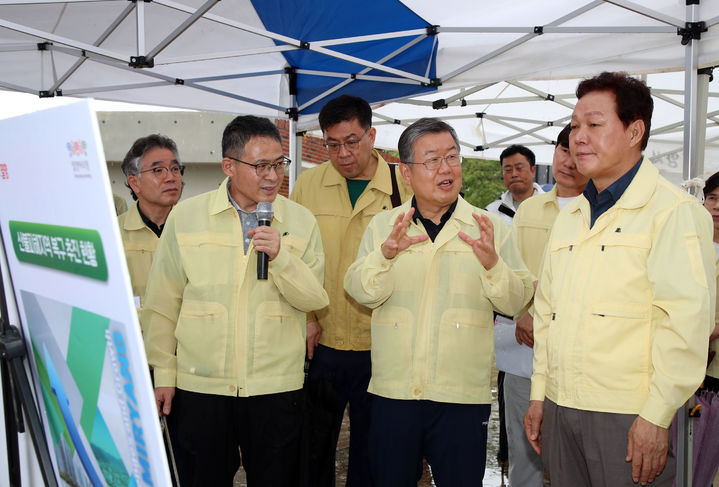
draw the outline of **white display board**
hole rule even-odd
[[[115,213],[96,117],[89,100],[0,121],[0,224],[32,374],[32,379],[56,476],[60,485],[97,486],[168,486],[170,479],[143,344]]]

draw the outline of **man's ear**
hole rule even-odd
[[[402,177],[405,184],[410,187],[412,186],[411,181],[411,170],[410,165],[402,162],[400,162],[399,167],[400,173]]]
[[[226,157],[222,159],[221,164],[222,170],[224,174],[230,177],[234,177],[234,161]]]
[[[135,194],[138,195],[140,193],[138,181],[139,177],[138,176],[133,174],[127,177],[127,183]]]
[[[627,132],[629,137],[629,143],[632,148],[637,145],[640,146],[646,130],[646,127],[642,119],[637,119],[629,124],[627,128]]]

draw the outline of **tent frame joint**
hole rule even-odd
[[[40,51],[47,51],[53,44],[52,42],[44,41],[46,42],[37,43],[37,50]]]
[[[708,75],[709,77],[709,82],[713,82],[713,71],[715,67],[716,66],[714,66],[710,67],[700,68],[697,72],[698,75]]]
[[[426,27],[426,32],[427,36],[433,36],[438,34],[439,32],[439,25],[430,25]]]
[[[477,152],[484,151],[485,149],[486,148],[482,145],[478,145],[473,148],[474,151]]]
[[[485,112],[476,112],[475,114],[476,118],[484,118],[485,114]]]
[[[430,77],[429,82],[421,82],[421,86],[426,87],[438,87],[442,85],[442,82],[440,78],[431,78]]]
[[[131,56],[128,65],[133,68],[154,68],[154,59],[149,59],[145,56]]]
[[[297,107],[290,107],[285,110],[285,112],[288,116],[288,118],[297,121],[299,117],[299,112]]]
[[[677,28],[677,35],[682,36],[681,45],[687,46],[692,40],[701,40],[701,32],[706,32],[708,29],[704,20],[699,22],[686,22],[684,28]]]
[[[533,30],[534,34],[540,35],[544,34],[544,26],[535,26]]]
[[[442,99],[438,99],[433,101],[432,104],[432,108],[435,110],[444,109],[448,107],[448,105],[445,99],[443,97]]]

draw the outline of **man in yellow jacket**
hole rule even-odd
[[[422,456],[428,459],[437,486],[475,486],[483,479],[486,454],[487,425],[491,401],[490,376],[493,359],[493,311],[514,316],[531,299],[533,280],[522,261],[509,228],[498,216],[468,204],[460,195],[462,173],[458,139],[451,126],[436,119],[420,119],[405,130],[399,140],[402,179],[413,189],[415,196],[398,208],[374,216],[364,234],[356,260],[350,267],[344,279],[345,290],[358,302],[372,309],[372,377],[370,383],[372,418],[369,436],[371,469],[375,487],[395,487],[416,485],[421,473]]]
[[[152,134],[136,140],[126,155],[121,166],[126,178],[126,184],[130,189],[131,195],[136,202],[129,210],[119,216],[118,220],[133,291],[136,307],[141,309],[141,301],[145,293],[149,271],[158,242],[168,215],[181,196],[183,185],[182,177],[184,172],[175,142],[166,136]]]
[[[322,286],[324,262],[320,233],[314,217],[305,208],[277,194],[290,161],[283,155],[279,131],[269,120],[252,116],[236,117],[224,130],[222,168],[227,177],[217,189],[182,202],[170,214],[154,259],[141,318],[148,360],[154,368],[155,394],[159,412],[166,415],[175,433],[181,460],[178,469],[181,486],[231,485],[240,463],[239,447],[249,486],[295,486],[299,475],[300,434],[302,425],[302,391],[305,348],[305,312],[328,305],[327,294]],[[271,226],[258,225],[258,202],[272,202]],[[258,255],[262,251],[269,259],[267,279],[258,279]]]
[[[374,148],[375,130],[371,125],[372,112],[368,103],[360,98],[344,95],[327,102],[320,112],[319,119],[330,161],[302,173],[295,184],[291,198],[309,209],[317,219],[322,237],[326,261],[325,288],[330,298],[330,306],[307,315],[307,350],[310,363],[308,386],[314,404],[310,422],[312,430],[310,446],[309,484],[313,487],[334,487],[335,451],[345,407],[349,404],[350,430],[350,449],[347,485],[361,487],[370,485],[367,445],[367,434],[369,426],[369,397],[367,390],[371,374],[370,349],[370,310],[346,294],[342,284],[346,270],[355,259],[361,238],[371,218],[378,213],[399,205],[411,196],[411,191],[401,180],[396,167],[390,167]],[[329,388],[334,399],[327,407],[327,411],[316,411],[324,401],[318,395]],[[320,418],[331,418],[324,427]]]
[[[604,73],[580,83],[571,123],[570,150],[580,172],[590,179],[583,193],[560,212],[552,230],[534,302],[534,359],[530,403],[524,420],[528,438],[542,458],[553,485],[593,485],[632,486],[636,483],[672,486],[676,462],[668,455],[668,428],[677,409],[694,392],[704,376],[709,335],[714,323],[715,267],[710,218],[697,200],[665,180],[642,152],[648,141],[653,104],[649,90],[642,82],[623,73]]]
[[[576,197],[581,194],[587,182],[587,177],[579,173],[576,166],[569,153],[569,140],[570,124],[558,133],[552,164],[552,173],[556,183],[549,192],[537,194],[523,201],[515,214],[512,226],[523,261],[532,275],[537,276],[553,224],[560,210]],[[509,480],[511,485],[519,485],[529,487],[540,487],[545,483],[541,458],[531,447],[524,432],[523,417],[529,404],[532,351],[533,343],[533,321],[530,308],[527,312],[522,311],[516,321],[516,343],[514,348],[527,357],[528,368],[508,369],[504,378],[505,412],[509,457]]]

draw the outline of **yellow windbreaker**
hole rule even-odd
[[[713,360],[709,364],[706,374],[714,378],[719,378],[719,338],[718,338],[710,342],[710,350],[714,351],[715,353]],[[716,263],[717,265],[717,289],[719,289],[719,259]],[[719,319],[719,310],[716,310],[715,321]],[[717,300],[716,307],[719,308],[719,300]]]
[[[375,174],[353,208],[349,199],[346,180],[328,161],[317,167],[302,173],[294,186],[291,199],[305,206],[315,215],[321,232],[326,261],[324,285],[330,299],[330,306],[311,314],[307,320],[316,319],[322,328],[320,343],[331,348],[342,350],[370,350],[370,310],[358,303],[345,292],[342,285],[346,270],[355,259],[361,238],[372,217],[378,213],[392,208],[390,197],[392,190],[389,166],[378,152],[374,151],[379,163]],[[401,175],[396,171],[398,188],[402,202],[412,198],[412,190],[404,185]]]
[[[253,247],[244,255],[242,230],[239,216],[227,197],[227,178],[217,190],[191,198],[177,205],[168,217],[153,263],[141,318],[148,361],[153,366],[156,386],[174,386],[194,392],[232,396],[250,396],[295,390],[302,387],[305,350],[305,312],[326,306],[329,300],[322,286],[324,260],[320,235],[314,218],[309,211],[279,195],[273,203],[274,216],[271,225],[279,230],[282,237],[280,252],[269,264],[268,281],[258,281],[256,275],[257,254]]]
[[[714,321],[716,275],[711,219],[699,201],[666,181],[645,157],[633,180],[617,203],[599,218],[590,230],[590,205],[582,194],[566,206],[556,219],[547,249],[535,298],[534,330],[535,340],[531,400],[543,400],[545,396],[560,405],[585,410],[639,415],[658,426],[668,427],[675,412],[698,387],[704,377],[709,333]]]
[[[145,293],[149,272],[159,240],[156,234],[146,226],[138,211],[137,201],[127,211],[118,217],[119,226],[132,285],[133,296],[141,298],[141,305]]]
[[[493,359],[493,311],[513,316],[532,296],[533,282],[520,257],[509,227],[496,215],[472,206],[460,197],[451,217],[433,242],[429,240],[413,245],[390,260],[385,259],[379,248],[389,235],[399,213],[410,210],[410,201],[388,212],[381,213],[372,219],[362,239],[357,259],[350,267],[344,279],[344,286],[348,293],[361,304],[372,308],[372,376],[368,392],[393,399],[421,399],[452,403],[485,404],[491,402],[490,375]],[[487,215],[494,225],[495,245],[501,258],[490,271],[486,271],[470,246],[457,237],[460,230],[476,239],[481,231],[472,216],[472,212]],[[407,232],[410,236],[426,234],[422,224],[411,222]]]

